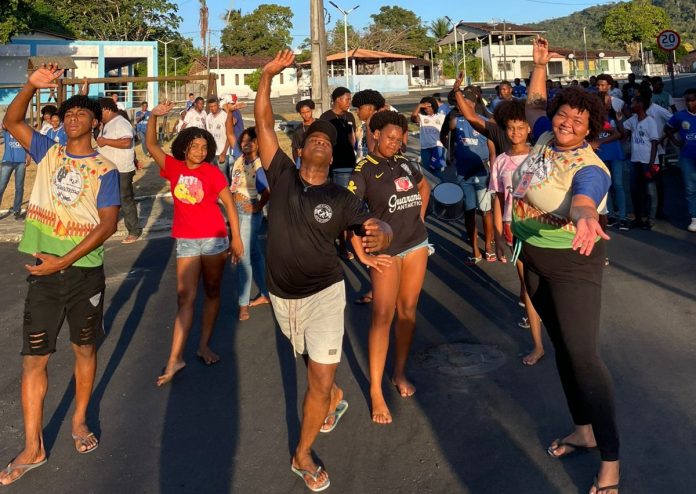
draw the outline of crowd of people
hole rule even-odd
[[[67,317],[75,360],[76,409],[72,419],[72,435],[78,454],[94,451],[100,443],[88,427],[86,414],[96,371],[96,342],[103,336],[104,242],[114,233],[120,212],[129,231],[124,243],[135,242],[142,234],[133,197],[136,138],[170,185],[174,206],[172,234],[176,242],[177,303],[170,355],[155,384],[163,386],[185,367],[184,350],[193,322],[199,280],[204,291],[197,356],[209,366],[220,358],[209,346],[221,304],[221,283],[227,259],[237,264],[238,318],[248,321],[251,307],[270,304],[279,327],[306,364],[308,385],[303,404],[300,436],[290,466],[312,492],[328,488],[330,475],[311,455],[318,434],[333,431],[349,407],[344,391],[335,381],[344,332],[345,286],[340,259],[354,256],[369,269],[371,289],[356,302],[372,306],[368,341],[371,419],[382,426],[394,421],[383,394],[383,382],[393,325],[394,359],[390,381],[404,399],[417,392],[407,375],[407,364],[415,329],[418,302],[433,247],[425,223],[432,189],[422,169],[404,156],[410,122],[372,88],[354,93],[341,86],[332,91],[332,107],[315,119],[315,102],[303,99],[295,107],[302,120],[292,139],[292,157],[280,149],[270,96],[272,79],[295,61],[292,52],[285,49],[263,68],[254,106],[255,126],[244,129],[240,111],[244,104],[190,95],[168,154],[158,139],[160,119],[175,110],[167,100],[151,109],[143,102],[132,123],[113,99],[74,95],[59,106],[44,106],[42,129],[32,129],[24,120],[35,91],[53,88],[62,71],[52,64],[33,72],[8,109],[3,124],[6,145],[1,177],[3,191],[12,170],[19,184],[30,159],[39,164],[19,250],[37,258],[31,266],[23,332],[22,398],[26,447],[0,472],[0,483],[6,486],[46,462],[41,419],[47,387],[47,365],[61,327]],[[581,449],[598,448],[602,460],[590,494],[616,494],[619,489],[619,438],[616,426],[611,378],[597,350],[607,229],[649,228],[660,213],[665,140],[678,147],[691,218],[690,231],[696,230],[696,90],[685,91],[686,110],[678,111],[659,78],[629,81],[620,90],[608,74],[562,88],[546,78],[549,53],[547,40],[537,37],[533,49],[534,69],[527,83],[501,81],[496,98],[488,105],[479,87],[462,85],[461,74],[446,97],[424,97],[409,116],[420,131],[421,165],[443,181],[450,167],[463,194],[464,223],[471,249],[466,264],[473,266],[483,261],[514,264],[520,279],[519,303],[526,313],[519,325],[530,329],[535,348],[522,361],[534,366],[545,354],[541,333],[542,323],[550,338],[574,429],[548,445],[548,455],[558,459]],[[266,209],[268,218],[266,252],[258,241]],[[23,185],[17,184],[13,213],[20,218]],[[483,226],[483,252],[479,243],[477,212]],[[629,220],[628,189],[635,218]],[[259,293],[251,298],[252,279]],[[630,186],[623,184],[627,166]]]

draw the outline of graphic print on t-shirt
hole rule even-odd
[[[399,177],[394,180],[397,192],[406,192],[410,190],[414,187],[409,177]]]
[[[174,190],[174,197],[187,204],[198,204],[203,200],[204,194],[202,182],[197,177],[181,175]]]
[[[315,207],[314,212],[314,217],[316,221],[322,224],[328,222],[332,218],[333,212],[331,207],[327,204],[320,204]]]
[[[83,193],[84,183],[83,177],[76,167],[67,164],[57,168],[52,178],[52,191],[56,200],[61,204],[69,206],[75,204]]]

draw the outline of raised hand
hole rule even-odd
[[[533,43],[533,61],[535,65],[547,65],[550,59],[549,46],[548,41],[544,38],[540,36],[537,36]]]
[[[30,75],[27,82],[35,88],[40,89],[55,88],[59,85],[54,81],[63,75],[64,70],[59,68],[57,64],[49,63],[51,64],[44,64]]]
[[[295,54],[289,49],[285,49],[278,52],[274,59],[270,62],[263,68],[263,72],[274,76],[278,74],[283,70],[293,64],[295,59]]]
[[[163,101],[165,102],[159,104],[152,109],[151,114],[156,117],[162,116],[166,115],[172,111],[174,103],[168,100]]]
[[[462,70],[458,75],[453,86],[453,91],[458,91],[460,88],[464,79],[464,73]]]

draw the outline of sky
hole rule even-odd
[[[360,5],[348,18],[348,24],[360,30],[372,22],[370,16],[379,12],[380,6],[392,6],[396,5],[414,12],[420,17],[425,25],[437,18],[447,15],[454,20],[474,22],[484,22],[494,19],[504,19],[517,24],[529,23],[562,16],[596,5],[612,3],[608,1],[558,0],[496,0],[494,9],[484,7],[485,2],[463,1],[458,9],[452,9],[452,0],[402,0],[398,3],[394,2],[355,0],[333,0],[337,5],[345,10]],[[241,2],[237,0],[207,0],[209,12],[209,26],[211,30],[211,46],[219,44],[219,32],[225,25],[223,14],[229,8],[241,9],[243,15],[253,11],[258,5],[272,3],[290,6],[294,13],[292,34],[293,38],[293,49],[302,43],[304,39],[309,37],[309,0],[275,0]],[[193,38],[194,46],[201,46],[198,22],[199,0],[174,0],[179,6],[179,14],[183,19],[180,30],[184,36]],[[326,27],[328,32],[343,15],[325,0],[324,5],[330,15],[330,21]]]

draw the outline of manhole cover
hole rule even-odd
[[[502,366],[506,361],[505,354],[495,347],[490,345],[459,343],[446,343],[424,350],[416,356],[416,360],[421,368],[425,370],[434,370],[446,376],[459,377],[473,376],[490,372]]]

